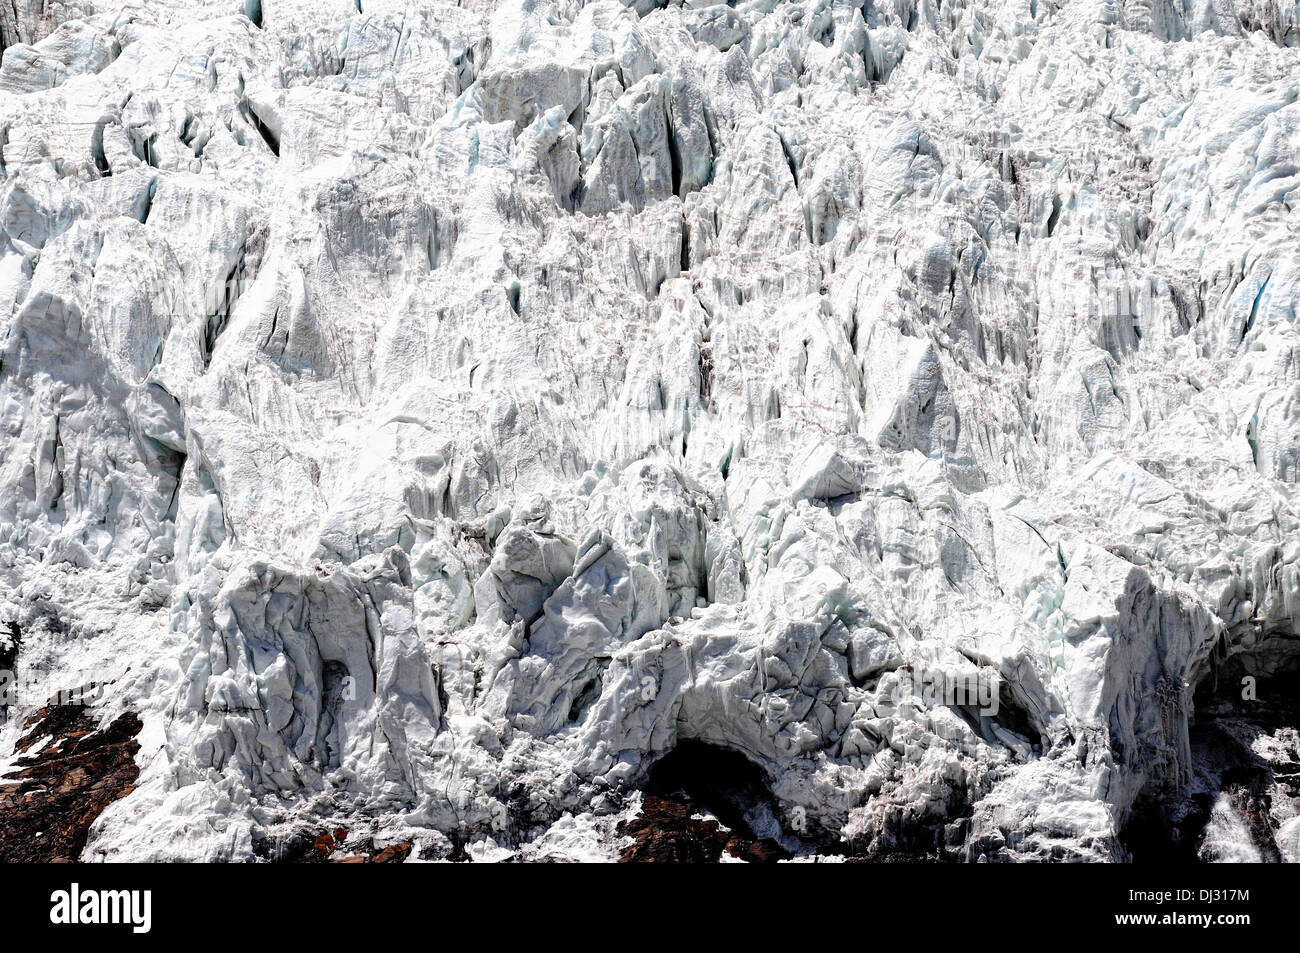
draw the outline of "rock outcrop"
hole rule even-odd
[[[143,725],[133,713],[127,712],[102,725],[80,704],[51,704],[39,710],[23,727],[26,732],[16,745],[17,757],[0,783],[0,862],[48,863],[75,862],[80,859],[92,825],[109,805],[130,793],[140,772],[133,758],[140,748],[136,738]]]

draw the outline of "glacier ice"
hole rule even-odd
[[[1281,686],[1299,665],[1300,330],[1300,5],[1286,0],[593,0],[61,0],[0,5],[0,615],[24,634],[14,664],[30,688],[0,725],[0,758],[8,757],[24,717],[70,677],[105,683],[105,718],[129,709],[143,719],[140,784],[95,823],[87,859],[253,859],[276,831],[359,826],[419,845],[417,856],[615,857],[614,829],[660,759],[685,740],[740,752],[761,771],[791,847],[988,859],[1127,860],[1132,819],[1194,777],[1195,693],[1223,671]],[[998,685],[996,714],[923,696],[913,673]],[[1280,852],[1294,860],[1300,833],[1283,817]],[[1212,833],[1238,822],[1218,803]]]

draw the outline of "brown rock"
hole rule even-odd
[[[372,863],[399,863],[405,861],[411,852],[412,846],[411,842],[403,842],[403,843],[391,845],[378,852],[373,858]]]
[[[17,742],[17,751],[25,753],[43,739],[50,739],[39,752],[16,761],[17,772],[0,784],[0,862],[77,862],[84,848],[89,828],[109,804],[131,792],[139,773],[134,758],[140,747],[136,739],[143,725],[133,712],[124,713],[106,727],[100,727],[87,706],[48,704],[25,722],[26,734]]]
[[[625,849],[620,858],[621,863],[718,863],[724,850],[731,855],[751,863],[768,863],[788,858],[789,854],[772,840],[757,840],[725,831],[716,820],[693,817],[698,810],[691,802],[673,797],[646,795],[641,813],[637,818],[618,824],[617,833],[634,838],[634,843]]]

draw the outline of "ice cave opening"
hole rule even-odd
[[[1210,659],[1197,684],[1189,728],[1190,762],[1185,786],[1180,791],[1142,798],[1122,836],[1133,862],[1300,862],[1300,640],[1273,636],[1251,649]]]
[[[776,802],[770,791],[762,770],[740,752],[696,740],[683,740],[652,766],[644,791],[648,795],[685,800],[695,807],[712,815],[725,827],[745,837],[785,840]]]

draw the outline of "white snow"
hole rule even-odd
[[[1192,691],[1213,651],[1247,654],[1262,676],[1291,664],[1300,605],[1300,369],[1299,365],[1300,4],[1258,0],[858,0],[398,2],[394,0],[23,0],[0,7],[0,616],[24,627],[19,671],[54,691],[75,671],[112,681],[102,705],[145,718],[141,785],[100,819],[85,856],[109,860],[251,858],[259,830],[361,817],[379,830],[467,833],[490,859],[520,848],[520,857],[613,857],[612,822],[658,758],[686,738],[741,751],[763,769],[787,823],[797,808],[813,835],[888,850],[931,827],[968,859],[1124,859],[1120,832],[1137,797],[1186,776]],[[1003,712],[991,718],[912,696],[904,667],[1000,681]],[[0,756],[10,751],[37,691],[0,726]]]

